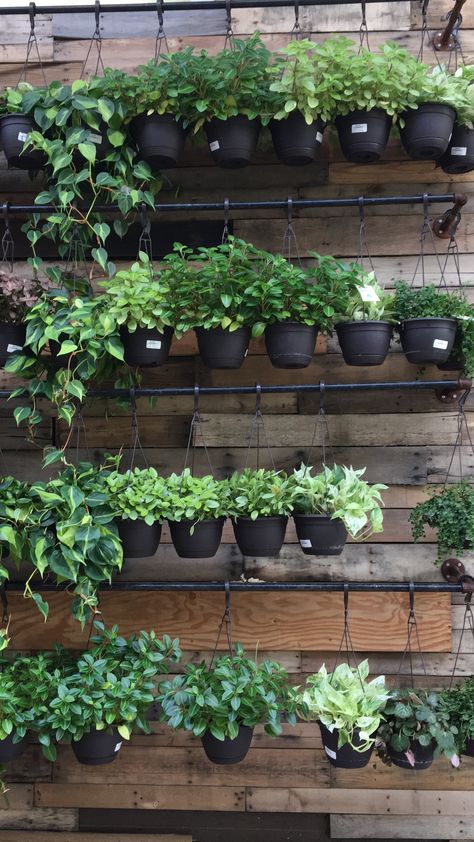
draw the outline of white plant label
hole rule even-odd
[[[114,752],[115,753],[119,751],[122,745],[122,742],[120,742],[115,745]]]
[[[302,548],[311,548],[312,546],[311,540],[309,539],[300,539],[300,544]]]
[[[335,760],[336,758],[337,760],[337,753],[325,746],[325,751],[328,757]]]
[[[460,147],[453,146],[451,150],[451,155],[454,156],[466,156],[467,154],[467,148],[466,146]]]
[[[322,133],[318,131],[316,134],[316,141],[319,143],[321,143],[323,139],[323,135]]]
[[[160,350],[162,346],[162,342],[159,340],[147,340],[146,343],[146,348],[149,349],[153,349]]]
[[[248,354],[249,350],[248,348],[247,348],[244,355],[244,358],[246,358]]]
[[[378,295],[375,289],[369,285],[365,286],[357,286],[357,289],[360,295],[363,302],[377,302],[380,300]]]
[[[7,353],[12,353],[14,352],[23,350],[23,346],[19,346],[14,344],[8,344],[7,347]]]
[[[211,151],[216,151],[220,149],[220,145],[218,140],[211,142],[209,145]]]
[[[444,350],[448,348],[448,340],[436,339],[433,342],[433,348]]]
[[[102,135],[99,134],[89,133],[87,139],[90,142],[96,144],[101,144],[102,142]]]
[[[19,141],[24,142],[27,140],[28,134],[23,132],[19,132],[18,135],[18,139]]]
[[[362,123],[360,124],[352,124],[351,128],[351,132],[354,133],[367,133],[368,129],[368,127],[366,123]]]

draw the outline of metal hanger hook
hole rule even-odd
[[[255,414],[258,416],[262,415],[261,414],[261,400],[262,388],[260,384],[256,384],[256,401]]]
[[[157,12],[159,24],[159,29],[161,33],[163,31],[164,15],[164,4],[163,0],[157,0]]]
[[[292,197],[288,197],[287,200],[287,213],[288,227],[292,226],[293,214],[293,201]]]
[[[95,32],[96,35],[100,36],[100,15],[101,13],[100,0],[95,0],[95,9],[94,7],[95,23],[96,27]]]
[[[194,414],[195,416],[199,416],[200,408],[199,404],[200,400],[200,392],[199,385],[195,383],[194,390]]]
[[[30,34],[30,37],[35,34],[35,26],[36,6],[36,2],[30,2],[29,7]]]
[[[225,614],[228,616],[230,612],[230,583],[227,579],[224,584],[225,594]]]

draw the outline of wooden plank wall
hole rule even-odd
[[[298,839],[315,840],[316,814],[332,813],[332,834],[337,837],[474,839],[473,760],[467,758],[456,772],[443,759],[421,774],[386,768],[377,761],[356,772],[332,769],[324,758],[316,725],[302,724],[273,742],[258,728],[249,757],[237,767],[221,768],[209,765],[196,741],[154,723],[152,737],[135,737],[110,767],[79,767],[66,745],[54,767],[43,760],[36,744],[11,769],[10,809],[0,813],[0,840],[27,839],[96,842],[91,830],[141,829],[155,839],[162,816],[195,816],[189,826],[199,825],[196,811],[235,816],[236,838],[254,839],[241,828],[266,827],[264,815],[293,813],[293,829],[306,817],[314,817]],[[385,531],[364,545],[349,543],[340,559],[312,559],[301,554],[291,527],[280,560],[241,558],[228,527],[215,560],[178,562],[166,530],[156,558],[125,564],[124,578],[195,579],[254,577],[265,579],[439,580],[433,533],[413,547],[408,522],[409,511],[437,483],[444,482],[456,430],[454,407],[440,404],[432,393],[400,393],[328,395],[326,404],[335,460],[367,467],[367,479],[387,483]],[[214,166],[206,148],[188,146],[181,168],[167,172],[162,196],[172,201],[178,188],[184,200],[334,197],[464,191],[470,197],[458,232],[463,282],[474,296],[474,175],[449,177],[431,164],[408,161],[394,132],[383,162],[369,167],[345,163],[333,135],[326,138],[321,162],[302,169],[283,168],[270,151],[260,150],[253,166],[245,170],[223,172]],[[146,375],[148,385],[239,384],[411,379],[418,375],[394,346],[382,368],[362,370],[345,367],[334,340],[319,340],[313,364],[299,373],[272,370],[261,342],[254,343],[241,371],[232,373],[211,372],[201,365],[192,337],[186,337],[174,346],[169,364]],[[367,210],[367,239],[379,280],[390,288],[394,278],[412,278],[417,260],[422,212],[415,205]],[[219,477],[244,465],[254,402],[252,397],[226,396],[218,401],[202,398],[206,441]],[[165,398],[152,407],[141,399],[138,404],[140,431],[148,461],[164,472],[182,467],[192,406],[189,399]],[[319,401],[312,396],[272,395],[262,401],[267,433],[278,467],[291,468],[306,456]],[[79,76],[93,22],[70,16],[38,17],[40,48],[48,79],[71,80]],[[303,261],[309,249],[351,258],[357,254],[359,221],[354,210],[329,211],[322,209],[295,214],[294,225]],[[445,598],[427,607],[438,614],[438,633],[432,623],[425,659],[414,658],[414,672],[421,685],[437,686],[449,682],[462,625],[462,599],[453,599],[451,644]],[[154,17],[123,20],[107,14],[101,18],[104,63],[132,71],[154,51]],[[421,21],[418,1],[368,5],[371,46],[375,47],[389,37],[418,53]],[[80,451],[98,462],[105,450],[116,452],[130,438],[129,412],[109,401],[95,402],[84,409],[88,448]],[[260,648],[284,662],[296,684],[334,655],[330,637],[316,640],[304,631],[287,646],[280,632]],[[191,44],[216,51],[223,47],[224,13],[201,12],[191,15],[165,14],[171,50]],[[12,626],[15,648],[48,644],[59,634],[74,646],[82,643],[65,619],[64,604],[48,629],[17,598]],[[10,407],[0,406],[0,439],[7,470],[32,481],[41,474],[41,455],[12,424]],[[292,9],[235,11],[234,32],[247,36],[258,27],[271,48],[286,44],[293,22]],[[268,249],[280,250],[286,225],[285,213],[264,211],[257,214],[233,213],[234,233]],[[300,9],[302,27],[319,41],[338,30],[357,39],[360,9],[341,7]],[[25,21],[0,16],[0,86],[15,84],[24,57]],[[360,640],[361,647],[369,651],[373,673],[386,672],[390,684],[411,682],[407,664],[397,678],[400,654]],[[0,161],[0,201],[26,201],[39,186],[17,171],[7,171]],[[122,618],[127,628],[152,615],[156,604],[145,596],[143,606],[128,600],[126,610],[103,601],[106,622]],[[378,632],[361,618],[360,631],[384,641],[383,617],[399,611],[398,630],[403,628],[406,601],[387,597]],[[212,628],[208,621],[206,634],[193,637],[182,623],[187,660],[207,656]],[[474,8],[466,3],[461,40],[467,63],[474,59]],[[470,675],[474,667],[474,641],[464,639],[457,669],[460,676]],[[428,25],[434,31],[451,6],[450,0],[430,0]],[[440,267],[428,242],[427,278],[438,282]],[[474,478],[474,454],[464,445],[461,454],[464,473]],[[42,444],[53,441],[52,415],[45,406]],[[273,600],[263,594],[254,600],[272,624]],[[228,830],[208,832],[206,839],[234,838]],[[280,840],[284,820],[268,831],[273,842]],[[421,376],[429,378],[451,377],[427,366]],[[174,818],[165,827],[174,831],[186,825]],[[197,467],[206,470],[202,447],[197,452]],[[447,283],[457,283],[453,265],[448,266]],[[252,617],[241,599],[243,626]],[[40,70],[33,66],[29,80],[40,83]],[[320,604],[315,597],[307,603],[313,614]],[[425,48],[426,61],[437,62],[429,46]],[[174,606],[174,631],[180,630]],[[447,243],[436,243],[442,254]]]

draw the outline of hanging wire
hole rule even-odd
[[[231,657],[234,657],[234,650],[232,636],[232,620],[230,604],[230,583],[227,579],[224,584],[225,596],[225,608],[218,628],[218,632],[213,652],[211,658],[209,669],[212,669],[223,628],[225,627],[228,649]]]
[[[454,266],[455,276],[457,282],[453,288],[455,292],[459,294],[459,298],[463,301],[466,301],[466,292],[463,284],[461,271],[460,268],[460,254],[456,236],[457,221],[456,223],[448,244],[445,259],[443,265],[439,288],[442,286],[448,290],[448,284],[446,276],[449,261],[452,260]]]
[[[42,74],[44,86],[47,87],[47,81],[36,35],[35,28],[36,5],[35,2],[30,2],[29,7],[30,32],[28,37],[25,61],[20,74],[17,85],[18,85],[23,81],[27,82],[27,76],[28,68],[31,63],[31,54],[33,50],[35,50],[38,63]]]
[[[100,0],[95,0],[94,17],[95,15],[95,29],[89,44],[89,47],[81,70],[80,79],[84,78],[89,58],[92,50],[95,44],[97,52],[97,59],[94,73],[92,75],[97,76],[100,68],[103,74],[105,72],[105,68],[102,58],[102,38],[100,30],[100,15],[101,11],[100,4]]]
[[[294,259],[292,251],[294,248],[295,257],[300,268],[302,268],[302,264],[296,234],[293,225],[293,199],[288,196],[287,203],[287,225],[283,236],[282,253],[289,263],[292,263]]]
[[[470,388],[464,391],[458,402],[458,414],[457,433],[446,475],[443,486],[443,490],[447,486],[448,482],[456,455],[458,455],[459,471],[458,478],[461,482],[463,478],[462,456],[463,436],[463,428],[465,429],[471,452],[474,457],[474,451],[473,444],[469,428],[465,414],[465,404],[470,394],[471,390]]]
[[[227,244],[229,236],[229,214],[230,202],[229,198],[224,198],[224,223],[221,241],[222,244]]]
[[[250,453],[255,435],[256,443],[256,469],[259,470],[260,466],[260,430],[262,433],[264,442],[272,469],[276,472],[276,467],[272,452],[269,443],[261,410],[261,385],[256,383],[256,402],[255,413],[251,425],[248,445],[244,468],[248,467],[250,457]]]
[[[147,212],[147,208],[145,203],[142,203],[140,207],[140,212],[141,232],[138,243],[138,257],[141,251],[143,252],[148,256],[149,262],[150,276],[153,272],[153,247],[151,235],[151,222]]]
[[[231,0],[226,0],[226,31],[224,45],[224,50],[227,49],[234,50],[234,35],[232,25],[232,19]]]
[[[294,0],[294,23],[290,35],[290,40],[300,40],[304,37],[303,33],[301,29],[299,17],[299,0]]]
[[[464,636],[466,631],[468,630],[474,642],[474,617],[471,604],[472,596],[472,592],[466,592],[464,601],[465,607],[463,619],[463,623],[458,644],[451,676],[448,689],[451,690],[456,675],[457,667],[461,651]]]
[[[414,583],[410,581],[409,588],[409,612],[407,620],[407,642],[401,658],[397,672],[397,678],[400,677],[407,656],[409,661],[411,686],[414,687],[413,648],[413,637],[415,641],[417,652],[420,656],[423,671],[426,682],[428,685],[428,678],[425,661],[420,641],[418,625],[414,605]]]
[[[371,270],[375,272],[375,268],[372,260],[367,241],[365,220],[364,197],[360,196],[358,200],[359,216],[359,248],[356,262],[364,269],[364,260],[367,259],[369,263]]]
[[[443,277],[443,268],[437,248],[436,240],[433,231],[428,211],[429,207],[429,199],[428,194],[423,193],[423,220],[419,238],[420,246],[419,253],[410,285],[412,288],[418,275],[419,268],[421,268],[421,273],[422,285],[424,288],[426,281],[425,252],[426,248],[425,241],[428,236],[432,245],[440,274],[440,277]]]
[[[322,466],[325,467],[326,463],[326,442],[329,452],[331,461],[334,462],[334,454],[330,436],[325,407],[325,381],[320,379],[319,383],[320,389],[319,393],[320,397],[320,402],[318,415],[316,416],[311,443],[309,448],[306,460],[307,468],[312,458],[312,452],[315,448],[315,444],[318,433],[320,434],[320,444],[322,456]]]
[[[5,264],[8,266],[10,272],[13,272],[14,264],[14,241],[10,226],[9,215],[9,202],[4,203],[2,208],[4,224],[4,231],[1,242],[1,247],[2,253],[0,263]]]
[[[349,620],[349,587],[348,583],[344,583],[343,595],[344,605],[344,621],[343,630],[339,647],[336,656],[330,682],[331,683],[334,673],[340,661],[343,650],[347,659],[347,663],[350,667],[351,658],[359,679],[363,693],[365,694],[365,687],[360,672],[360,666],[359,661],[354,649],[351,636]]]
[[[135,466],[135,462],[137,451],[138,449],[144,462],[145,468],[150,467],[140,439],[135,388],[133,385],[130,389],[131,424],[130,462],[127,471],[131,474]]]
[[[423,62],[424,58],[424,51],[425,41],[429,40],[428,32],[427,17],[428,8],[429,0],[421,0],[421,6],[422,26],[420,32],[420,46],[417,58],[418,61]]]
[[[158,25],[158,29],[155,42],[155,47],[154,58],[155,66],[158,62],[164,46],[165,53],[169,53],[169,47],[167,37],[164,28],[164,4],[163,0],[157,0],[156,6],[157,6]]]
[[[76,441],[76,465],[78,465],[80,460],[80,455],[81,433],[83,436],[84,442],[84,446],[86,453],[86,457],[87,461],[91,461],[87,437],[87,432],[84,419],[82,413],[81,408],[78,404],[76,411],[75,419]]]
[[[370,52],[369,32],[367,23],[366,12],[366,2],[362,1],[361,4],[361,22],[359,30],[359,48],[358,53],[360,54],[364,46],[364,40],[367,48]]]
[[[74,225],[71,233],[67,255],[64,270],[64,274],[68,280],[72,280],[72,292],[74,295],[77,291],[77,281],[87,279],[88,274],[87,261],[84,245],[81,239],[78,225]],[[90,287],[88,279],[86,284]]]
[[[183,472],[188,465],[189,456],[191,451],[191,474],[194,474],[195,464],[195,460],[196,440],[198,431],[200,432],[203,446],[209,467],[212,476],[214,476],[214,470],[211,461],[209,452],[204,434],[202,417],[200,411],[200,395],[199,386],[195,383],[194,390],[194,406],[193,415],[191,421],[186,451],[183,469]]]

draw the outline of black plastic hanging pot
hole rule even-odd
[[[234,169],[247,166],[256,151],[260,129],[260,121],[256,119],[251,120],[242,114],[222,120],[215,118],[204,124],[205,131],[213,159],[220,167]]]
[[[24,170],[35,170],[40,169],[46,164],[46,157],[42,151],[29,148],[23,152],[24,144],[30,132],[39,129],[34,121],[29,115],[19,114],[9,114],[0,118],[0,147],[3,147],[4,151],[9,167],[12,167]]]
[[[22,351],[26,337],[26,326],[21,324],[19,325],[7,323],[0,323],[0,366],[4,366],[10,356],[15,353]]]
[[[195,329],[199,351],[202,361],[207,367],[215,369],[236,369],[240,368],[247,354],[251,333],[250,328],[245,326],[232,331],[227,330],[220,327],[209,329],[199,327]]]
[[[267,557],[278,557],[284,541],[288,517],[282,516],[275,517],[260,517],[254,520],[248,517],[239,517],[233,524],[235,538],[241,553],[246,556]]]
[[[421,105],[415,110],[403,112],[402,117],[405,123],[404,127],[399,127],[401,140],[406,151],[411,158],[417,160],[437,160],[444,154],[450,141],[456,113],[450,106],[436,103],[427,103]]]
[[[307,367],[312,360],[317,336],[318,328],[314,325],[310,326],[292,321],[284,321],[268,325],[265,330],[265,343],[267,352],[274,367],[285,369],[297,369]]]
[[[169,521],[171,536],[177,554],[182,558],[209,558],[215,555],[219,547],[222,535],[224,522],[224,518],[215,518],[205,520],[195,523],[192,535],[191,530],[194,522],[191,520],[184,520],[180,522]]]
[[[474,130],[464,126],[455,123],[450,141],[446,150],[440,159],[439,163],[443,171],[449,174],[464,174],[474,170]]]
[[[365,766],[369,763],[373,750],[373,746],[364,751],[357,751],[353,746],[348,743],[338,748],[339,730],[335,729],[331,732],[325,725],[319,723],[323,745],[329,761],[334,767],[352,769],[361,768]],[[358,730],[355,730],[352,743],[356,746],[360,746],[364,744],[360,739]]]
[[[343,116],[336,117],[335,124],[338,132],[341,148],[346,159],[354,163],[370,163],[379,160],[383,153],[387,144],[391,127],[391,118],[381,109],[376,108],[369,110],[357,110]]]
[[[396,751],[388,744],[387,751],[392,763],[398,767],[409,770],[423,770],[428,768],[432,764],[434,757],[434,750],[435,746],[434,742],[427,746],[423,746],[415,739],[410,745],[409,749],[412,753],[414,758],[414,765],[411,764],[407,757],[405,752],[400,752]]]
[[[402,348],[408,361],[415,364],[426,363],[432,363],[437,364],[446,362],[449,357],[456,337],[457,323],[456,319],[442,318],[414,318],[400,322],[399,331]]]
[[[254,729],[246,726],[240,726],[238,735],[234,740],[227,737],[222,741],[217,739],[209,732],[205,732],[201,739],[204,750],[209,760],[214,763],[220,765],[230,765],[238,763],[244,759],[248,752],[251,744]]]
[[[138,149],[139,157],[149,164],[151,170],[156,170],[176,167],[185,145],[186,133],[181,122],[176,120],[172,114],[165,114],[161,115],[155,114],[149,115],[143,114],[130,121],[130,132]]]
[[[168,358],[173,334],[173,328],[165,326],[163,332],[153,329],[137,327],[134,332],[130,332],[126,326],[120,327],[120,336],[124,349],[124,358],[127,365],[135,367],[149,367],[158,366],[164,364]]]
[[[473,757],[474,757],[474,739],[468,738],[467,739],[465,745],[461,753],[466,756]]]
[[[391,324],[386,321],[354,321],[337,324],[336,330],[343,357],[346,364],[352,366],[373,366],[383,364],[388,353],[393,330]]]
[[[18,742],[13,742],[13,738],[14,734],[12,734],[0,741],[0,764],[10,762],[21,756],[25,750],[28,744],[28,735],[26,735]]]
[[[297,536],[303,553],[307,555],[320,556],[335,556],[342,554],[347,538],[347,531],[342,520],[338,519],[332,519],[327,515],[295,514],[294,519]]]
[[[323,138],[325,126],[322,120],[317,119],[308,125],[302,113],[298,111],[292,111],[286,119],[270,121],[270,129],[275,150],[280,161],[287,166],[300,166],[312,163],[318,156]]]
[[[158,521],[151,525],[146,524],[144,520],[136,519],[138,520],[125,519],[116,521],[120,540],[122,544],[124,558],[140,558],[153,556],[156,552],[160,543],[162,527]]]
[[[117,729],[110,731],[105,731],[93,730],[87,733],[78,741],[72,741],[71,745],[76,758],[81,764],[88,765],[104,765],[114,761],[122,745],[121,739]]]

